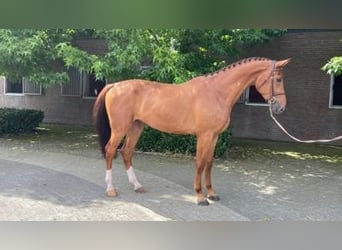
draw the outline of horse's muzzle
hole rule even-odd
[[[281,105],[276,98],[272,97],[268,100],[269,105],[271,105],[272,113],[278,115],[284,112],[285,110],[285,105]]]
[[[271,105],[272,113],[275,114],[280,114],[284,112],[285,111],[285,107],[280,105],[278,102],[274,102],[276,103],[269,104]]]

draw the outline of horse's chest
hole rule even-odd
[[[203,115],[202,121],[200,122],[204,125],[203,126],[211,130],[218,131],[216,132],[220,133],[226,129],[229,125],[230,121],[230,116],[227,111],[225,112],[222,110],[212,110],[207,113],[208,114]]]

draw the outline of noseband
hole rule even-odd
[[[272,104],[276,102],[275,96],[285,95],[285,92],[275,93],[274,88],[274,74],[276,71],[280,71],[282,69],[276,69],[275,66],[276,61],[273,60],[271,65],[272,69],[270,74],[267,79],[265,79],[263,83],[259,86],[261,87],[268,82],[268,81],[271,77],[270,94],[270,96],[267,101],[268,101],[268,103]]]

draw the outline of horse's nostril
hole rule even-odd
[[[284,112],[285,108],[284,107],[280,107],[279,110],[279,112]]]

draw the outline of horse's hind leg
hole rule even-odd
[[[116,153],[117,148],[121,140],[124,135],[123,133],[119,133],[112,131],[110,139],[107,144],[105,148],[106,154],[105,152],[106,166],[106,174],[105,181],[107,186],[106,190],[107,196],[113,197],[118,195],[116,194],[118,194],[115,188],[114,187],[112,179],[112,167],[113,163],[112,162],[114,157]]]
[[[122,147],[121,152],[126,170],[128,177],[129,182],[133,185],[135,191],[141,193],[145,192],[145,190],[141,184],[138,181],[133,168],[132,165],[132,160],[134,149],[137,143],[144,128],[144,123],[143,123],[139,121],[135,121],[130,129],[126,135],[125,141],[123,146]]]

